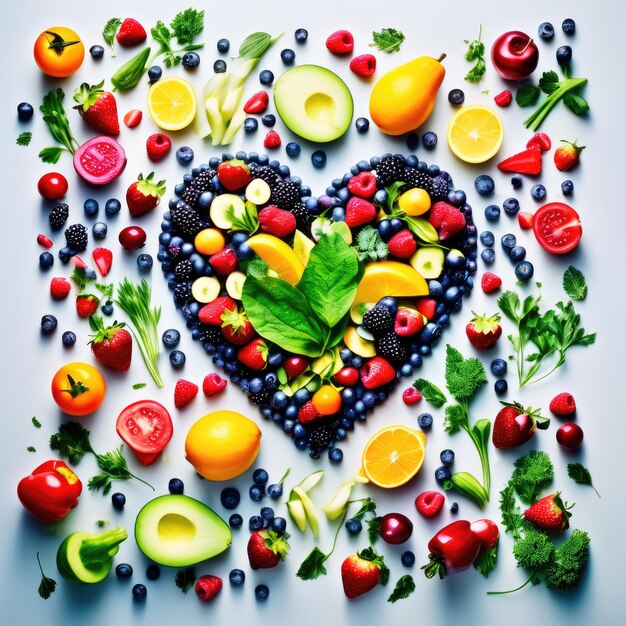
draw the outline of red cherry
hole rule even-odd
[[[557,442],[562,446],[569,449],[576,449],[581,445],[584,435],[582,428],[578,424],[572,423],[565,423],[557,431],[556,436]]]
[[[349,387],[354,385],[358,382],[359,378],[359,373],[357,369],[353,367],[344,367],[334,376],[334,380],[339,386]]]
[[[402,514],[398,513],[390,513],[383,516],[379,521],[379,533],[381,537],[386,543],[393,544],[400,544],[406,542],[411,536],[413,529],[413,525],[409,518]]]
[[[309,361],[307,358],[300,356],[294,356],[286,359],[283,363],[283,367],[289,379],[295,378],[301,374],[305,372],[309,365]]]
[[[37,187],[40,194],[44,199],[53,201],[62,199],[68,191],[68,181],[62,174],[54,172],[50,172],[45,174],[39,179]]]
[[[142,247],[145,243],[147,237],[146,233],[141,227],[135,226],[128,226],[119,233],[118,239],[123,248],[129,251],[133,251]]]

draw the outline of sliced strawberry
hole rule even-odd
[[[37,243],[43,247],[47,249],[51,248],[53,246],[53,242],[50,238],[43,234],[39,234],[37,237]]]
[[[50,284],[50,291],[51,297],[55,300],[61,300],[65,298],[69,294],[71,290],[71,286],[70,282],[66,279],[62,277],[53,277]]]
[[[542,154],[538,145],[507,158],[498,164],[498,169],[502,171],[530,175],[537,175],[541,173],[542,169]]]
[[[112,265],[112,260],[113,256],[110,250],[102,247],[98,247],[93,250],[92,255],[94,262],[100,273],[103,278],[109,273]]]
[[[78,255],[73,255],[71,260],[74,267],[81,269],[86,269],[87,265],[85,261]]]
[[[416,307],[419,312],[428,320],[430,320],[434,317],[437,305],[438,304],[436,300],[428,298],[421,298],[416,301]]]
[[[546,134],[541,132],[536,134],[527,141],[526,148],[530,149],[534,147],[538,147],[543,152],[548,151],[552,148],[552,143],[550,137]]]
[[[531,229],[533,224],[534,214],[527,212],[518,212],[518,222],[521,229],[526,230]]]
[[[123,119],[124,123],[128,128],[132,128],[138,126],[142,119],[142,111],[138,109],[132,109],[125,114]]]
[[[510,90],[504,90],[495,96],[494,99],[495,104],[501,107],[507,107],[511,103],[512,99],[512,94]]]

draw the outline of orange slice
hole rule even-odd
[[[153,122],[162,129],[173,131],[180,130],[188,126],[193,120],[196,114],[196,102],[195,91],[189,82],[184,79],[176,77],[162,79],[154,83],[148,90],[147,104],[149,114]]]
[[[452,152],[459,158],[468,163],[483,163],[496,155],[500,148],[503,138],[503,129],[500,119],[494,110],[483,105],[468,105],[459,109],[450,121],[447,131],[447,142]]]
[[[367,266],[358,288],[354,304],[365,302],[377,302],[385,296],[402,297],[414,297],[428,295],[429,291],[427,283],[421,275],[408,264],[395,261],[380,261]]]

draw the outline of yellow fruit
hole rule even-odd
[[[240,414],[232,411],[216,411],[202,417],[193,424],[188,433],[185,443],[185,456],[199,474],[208,480],[221,481],[229,480],[244,473],[254,462],[259,452],[261,440],[261,432],[254,422]]]
[[[282,240],[272,235],[262,233],[251,237],[247,242],[251,249],[264,261],[268,264],[269,268],[277,273],[278,277],[294,286],[300,279],[304,271],[304,265],[291,247]]]
[[[367,265],[358,288],[354,304],[365,302],[376,302],[385,296],[402,297],[411,297],[427,295],[429,291],[427,283],[417,271],[407,264],[395,261],[382,261]]]
[[[190,125],[196,114],[196,99],[194,89],[188,81],[177,77],[169,77],[157,81],[149,88],[147,102],[148,112],[153,122],[162,129],[171,131],[180,130]]]
[[[438,91],[445,75],[445,69],[440,62],[446,55],[441,55],[439,59],[424,56],[402,65],[387,73],[377,82],[372,91],[369,105],[371,118],[382,132],[391,135],[399,135],[407,133],[421,126],[429,117],[433,109]]]
[[[207,228],[199,232],[194,239],[194,245],[198,253],[209,255],[215,254],[223,249],[225,245],[225,239],[221,232],[217,229],[211,228]]]
[[[418,216],[427,212],[431,207],[431,202],[429,194],[424,189],[418,188],[413,188],[403,193],[398,199],[398,208],[405,212],[409,216]]]
[[[496,155],[501,146],[503,138],[503,128],[500,120],[495,111],[488,107],[481,105],[468,105],[459,109],[450,121],[447,131],[447,141],[450,149],[460,159],[468,163],[483,163]]]
[[[333,415],[338,412],[341,407],[342,401],[340,393],[331,385],[323,385],[319,390],[315,392],[312,398],[313,405],[322,416]]]
[[[355,327],[349,325],[344,336],[344,343],[346,344],[347,348],[359,356],[366,358],[370,358],[376,356],[376,351],[374,342],[366,340],[359,335]]]
[[[299,230],[296,230],[294,234],[293,249],[296,255],[305,267],[308,262],[311,251],[315,245],[315,242],[310,239]],[[261,180],[260,178],[255,180]]]
[[[367,443],[363,452],[361,473],[371,482],[383,488],[393,488],[404,484],[416,475],[423,463],[425,454],[426,437],[423,432],[414,430],[402,425],[397,425],[384,428],[371,437]]]

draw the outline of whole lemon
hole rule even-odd
[[[244,473],[254,463],[260,448],[261,432],[255,423],[241,414],[231,411],[216,411],[200,418],[193,424],[188,433],[185,444],[185,456],[199,474],[208,480],[221,481],[229,480]]]

